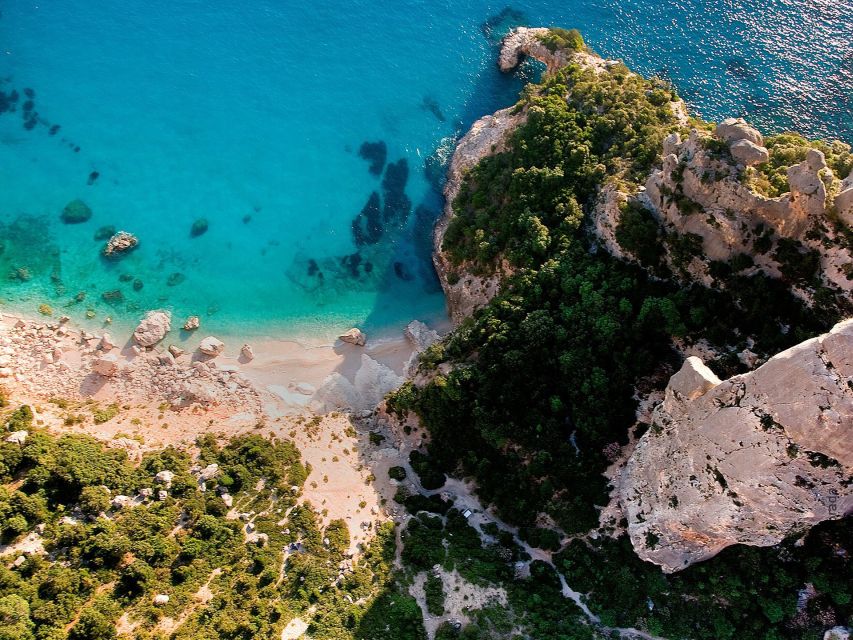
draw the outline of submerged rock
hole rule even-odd
[[[107,257],[117,257],[126,253],[132,250],[138,246],[139,240],[132,234],[124,231],[120,231],[109,239],[103,250],[103,255]]]
[[[353,328],[338,336],[340,341],[357,346],[364,346],[366,343],[366,336],[359,328]]]
[[[372,175],[377,176],[381,175],[383,169],[387,158],[387,144],[383,141],[371,142],[365,141],[359,149],[358,156],[370,162],[369,171]]]
[[[197,237],[202,235],[208,231],[209,225],[207,218],[200,218],[195,221],[192,225],[190,232],[190,237]]]
[[[158,310],[154,311],[149,311],[134,331],[133,336],[135,343],[142,347],[150,347],[160,342],[171,329],[171,316],[170,312],[163,310]]]
[[[94,240],[98,241],[102,241],[107,240],[116,234],[116,230],[115,226],[111,225],[106,225],[97,229],[94,234]]]
[[[67,204],[64,208],[61,217],[62,221],[67,224],[78,224],[88,221],[92,216],[92,211],[81,199],[75,199]]]
[[[185,281],[186,277],[183,273],[179,272],[173,272],[167,279],[167,286],[173,287],[179,285]]]

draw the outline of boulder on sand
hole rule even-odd
[[[115,354],[107,354],[96,359],[93,364],[92,368],[93,372],[101,376],[108,377],[115,377],[119,372],[120,368],[118,358]]]
[[[200,352],[208,356],[215,357],[220,355],[224,350],[225,344],[218,339],[212,336],[206,336],[201,342],[198,348]]]
[[[366,336],[359,328],[352,328],[339,336],[339,338],[342,342],[358,346],[364,346],[366,343]]]
[[[171,328],[171,317],[170,312],[163,310],[158,310],[154,311],[149,311],[134,331],[133,337],[136,344],[142,347],[150,347],[156,344],[164,338],[166,334]]]

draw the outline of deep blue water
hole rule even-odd
[[[170,307],[177,317],[200,314],[207,333],[326,337],[353,324],[373,332],[396,331],[413,317],[428,321],[443,317],[444,303],[429,263],[429,232],[442,203],[436,189],[437,163],[425,172],[425,161],[478,117],[514,102],[524,81],[537,73],[531,66],[511,78],[497,72],[495,38],[510,24],[578,26],[591,47],[644,73],[668,75],[698,114],[711,119],[743,114],[767,130],[796,129],[809,135],[853,140],[853,2],[605,0],[515,3],[499,17],[506,4],[473,0],[384,0],[304,3],[258,0],[250,3],[221,0],[0,0],[0,107],[0,285],[3,306],[33,311],[43,301],[83,323],[100,324],[106,316],[129,325],[147,308]],[[107,224],[139,235],[140,248],[119,262],[103,261],[94,233]],[[91,220],[78,226],[60,223],[62,207],[79,197],[94,211]],[[365,142],[383,142],[387,157],[378,176],[358,153]],[[207,218],[208,232],[191,238],[191,224]],[[352,222],[364,211],[355,235]]]

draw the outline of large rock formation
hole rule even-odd
[[[827,222],[834,209],[842,220],[853,222],[853,178],[841,182],[827,165],[823,153],[816,149],[810,149],[803,161],[788,168],[787,177],[790,192],[774,199],[755,192],[744,179],[745,167],[766,162],[770,156],[760,133],[741,119],[728,119],[717,125],[713,135],[694,129],[684,141],[679,134],[673,134],[664,141],[662,167],[649,175],[641,200],[647,203],[667,230],[683,235],[694,234],[701,238],[704,257],[710,260],[727,261],[739,254],[751,255],[758,267],[773,277],[780,277],[780,266],[771,252],[757,252],[753,242],[768,229],[777,236],[794,240],[818,252],[821,272],[826,282],[848,292],[853,284],[848,275],[853,267],[853,256],[837,232]],[[613,226],[613,221],[597,214],[594,222],[598,233],[607,245],[606,229]],[[729,153],[720,153],[714,140],[727,143]],[[827,184],[839,193],[833,197],[828,193]],[[701,280],[700,269],[693,273]],[[822,228],[825,233],[813,233]]]
[[[710,557],[734,543],[767,547],[825,520],[839,518],[853,510],[853,319],[837,324],[831,332],[779,353],[753,372],[720,381],[698,358],[688,358],[680,371],[671,378],[663,403],[654,411],[652,427],[640,440],[623,471],[619,492],[633,546],[641,558],[661,565],[664,571],[673,572]]]

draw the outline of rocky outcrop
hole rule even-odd
[[[502,42],[498,63],[500,70],[506,73],[515,69],[525,57],[532,57],[544,63],[549,71],[554,71],[566,65],[569,59],[568,53],[558,50],[553,52],[543,44],[542,38],[550,33],[548,28],[535,28],[519,27],[509,32]]]
[[[117,257],[130,251],[138,246],[139,240],[134,235],[124,231],[119,231],[108,240],[103,250],[104,257]]]
[[[410,378],[416,374],[418,366],[420,354],[441,339],[440,335],[434,330],[429,328],[425,323],[416,320],[409,323],[404,331],[404,336],[411,345],[413,350],[404,367],[404,373],[405,377]]]
[[[154,311],[149,311],[136,328],[133,334],[134,341],[141,347],[151,347],[160,342],[171,329],[171,315],[169,311],[159,310]]]
[[[320,413],[344,409],[354,411],[362,411],[374,409],[388,393],[400,387],[405,380],[387,366],[365,354],[361,354],[361,365],[351,381],[341,374],[336,372],[328,376],[313,396],[309,406],[312,411]]]
[[[842,219],[841,210],[853,204],[853,189],[847,197],[842,190],[833,202],[828,196],[827,185],[839,185],[820,150],[810,149],[802,162],[789,167],[787,176],[790,192],[774,199],[755,192],[744,179],[746,167],[764,162],[770,157],[760,133],[741,119],[728,119],[718,125],[713,136],[694,129],[684,141],[678,134],[673,134],[664,141],[662,168],[651,172],[641,196],[667,230],[683,235],[694,234],[701,238],[704,259],[727,261],[740,254],[751,255],[757,266],[771,276],[779,277],[781,266],[770,251],[758,252],[753,244],[757,237],[769,230],[777,236],[801,242],[803,248],[818,251],[821,272],[827,283],[849,292],[853,283],[847,276],[853,266],[853,255],[826,221],[834,208]],[[728,153],[720,152],[715,143],[714,138],[728,144]],[[812,233],[816,229],[825,229],[825,233]]]
[[[450,163],[444,188],[445,204],[444,213],[437,223],[434,232],[434,242],[433,261],[445,294],[451,319],[456,325],[484,305],[496,295],[499,289],[500,275],[480,276],[467,273],[465,265],[454,266],[442,247],[445,234],[453,216],[453,203],[458,195],[465,175],[484,158],[505,150],[510,133],[526,120],[526,111],[508,108],[477,120],[466,135],[459,141]]]
[[[689,357],[668,384],[664,400],[654,412],[652,428],[641,438],[623,470],[619,495],[629,524],[627,529],[638,556],[659,565],[669,573],[711,557],[733,543],[767,547],[825,520],[839,518],[853,511],[853,492],[850,485],[853,472],[853,319],[837,324],[830,333],[814,338],[775,356],[753,372],[721,381],[698,359]]]

